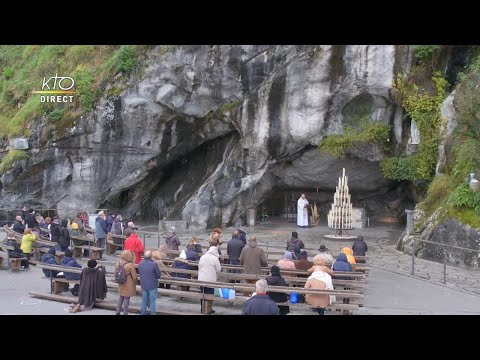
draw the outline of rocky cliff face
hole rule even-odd
[[[378,165],[383,156],[372,148],[355,151],[344,160],[335,160],[315,148],[326,134],[341,133],[348,117],[354,119],[357,107],[369,107],[372,120],[394,125],[392,140],[399,145],[402,140],[402,109],[393,102],[390,93],[394,73],[408,71],[411,49],[407,46],[357,46],[178,46],[167,49],[160,47],[150,50],[141,78],[130,78],[131,85],[121,96],[104,98],[93,112],[77,120],[74,126],[59,137],[41,118],[35,123],[29,160],[17,163],[13,169],[1,177],[1,206],[6,207],[28,203],[35,206],[55,207],[65,214],[98,207],[121,208],[144,217],[188,220],[193,226],[211,226],[215,223],[231,224],[243,214],[247,208],[257,205],[277,189],[297,189],[303,191],[319,186],[323,189],[332,191],[343,166],[347,169],[351,192],[364,194],[368,197],[383,196],[395,186],[384,179]]]

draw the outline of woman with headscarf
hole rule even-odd
[[[351,264],[355,264],[356,262],[356,261],[353,255],[353,251],[352,249],[348,247],[343,247],[345,248],[342,248],[341,252],[345,254],[347,258],[347,261]]]
[[[294,270],[296,269],[295,264],[292,260],[292,253],[289,251],[285,251],[284,256],[285,257],[277,262],[277,266],[281,269],[288,270]]]
[[[131,250],[126,250],[121,253],[120,260],[117,264],[115,272],[122,266],[127,277],[127,280],[123,283],[119,285],[119,299],[117,303],[116,311],[116,315],[120,315],[123,309],[123,315],[128,315],[128,309],[130,301],[130,297],[135,296],[136,292],[137,274],[134,263],[135,259],[135,254]]]
[[[288,285],[284,279],[281,275],[279,267],[275,265],[271,267],[271,275],[265,278],[269,286],[279,286],[288,287]],[[268,292],[269,297],[276,303],[282,303],[288,301],[288,297],[286,293],[272,292]],[[287,315],[289,312],[289,306],[283,305],[278,305],[279,311],[279,315]]]
[[[353,271],[351,266],[349,262],[347,261],[347,257],[344,253],[340,253],[337,258],[337,260],[333,263],[332,268],[333,271],[351,272]],[[342,280],[352,280],[352,278],[350,277],[337,277],[337,279]]]
[[[308,279],[304,287],[306,289],[317,289],[334,290],[332,280],[330,275],[323,271],[317,270],[312,273]],[[320,315],[324,315],[327,307],[337,300],[334,295],[312,294],[305,294],[305,302],[310,305],[313,306],[315,311]]]

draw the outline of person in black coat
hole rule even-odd
[[[262,279],[256,282],[256,294],[244,303],[242,315],[279,315],[279,309],[275,302],[267,295],[268,284],[267,284],[266,280]]]
[[[13,231],[23,235],[25,230],[25,228],[22,217],[19,214],[17,217],[16,215],[16,220],[14,224],[13,225]]]
[[[101,267],[97,268],[97,261],[90,259],[87,264],[87,267],[83,269],[80,278],[80,285],[78,297],[78,305],[81,311],[90,310],[93,306],[96,299],[105,299],[107,292],[107,287],[105,275],[105,268]]]
[[[66,218],[61,221],[61,226],[59,230],[58,242],[62,251],[64,251],[69,247],[70,243],[70,235],[68,230],[67,227],[68,222]]]
[[[29,209],[28,212],[25,217],[25,222],[29,229],[33,230],[34,229],[39,227],[39,225],[34,216],[35,213],[33,209]]]
[[[271,276],[266,277],[267,284],[270,286],[279,286],[288,287],[288,285],[282,276],[281,278],[280,268],[277,266],[271,266]],[[276,303],[282,303],[288,301],[288,297],[286,293],[272,292],[268,292],[269,297]],[[282,305],[278,305],[279,311],[279,315],[287,315],[289,312],[289,306]]]
[[[232,236],[232,238],[227,244],[227,253],[229,256],[229,260],[230,264],[235,265],[239,265],[241,264],[239,259],[242,251],[245,246],[245,242],[243,242],[240,238],[240,234],[239,230],[235,230]]]
[[[245,246],[246,244],[246,232],[241,228],[236,229],[238,230],[239,234],[239,238],[244,244]]]
[[[60,219],[57,217],[59,216],[55,216],[53,221],[50,226],[51,241],[59,243],[60,233]]]
[[[188,262],[186,253],[183,249],[178,257],[173,261],[172,268],[174,269],[178,269],[191,270],[191,268]],[[191,279],[191,275],[190,274],[180,273],[176,273],[172,272],[172,276],[175,277],[187,279]]]
[[[367,245],[364,241],[364,240],[363,236],[357,236],[357,237],[352,246],[353,254],[355,256],[365,256],[366,251],[368,251],[368,249]],[[362,263],[366,262],[364,260],[361,260],[356,262]]]

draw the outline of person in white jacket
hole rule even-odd
[[[207,253],[202,256],[201,257],[198,264],[198,280],[208,282],[217,282],[218,278],[218,273],[221,269],[218,250],[216,246],[212,246],[208,249]],[[214,294],[214,288],[206,287],[202,287],[202,292],[205,294]],[[201,309],[202,313],[212,314],[216,312],[214,310],[204,311],[204,302],[205,301],[201,300]]]

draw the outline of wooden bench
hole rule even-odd
[[[80,280],[68,280],[65,278],[55,277],[52,276],[48,277],[41,277],[45,279],[50,279],[51,293],[57,294],[64,291],[65,283],[80,284]],[[36,267],[43,269],[54,270],[60,272],[66,272],[70,273],[81,274],[82,270],[81,268],[63,266],[59,265],[54,265],[41,263],[37,263]]]
[[[111,237],[111,239],[107,239],[107,254],[113,254],[119,249],[123,249],[124,247],[124,242],[126,238],[124,235],[118,235],[112,234]],[[115,243],[113,239],[115,239],[114,238],[123,240],[122,241],[122,243],[120,244]]]
[[[103,248],[95,247],[87,245],[83,245],[81,246],[74,246],[74,257],[82,257],[83,253],[83,250],[88,250],[90,253],[90,258],[94,260],[98,260],[102,258],[103,251],[106,250]]]
[[[13,271],[17,271],[21,269],[21,262],[27,260],[27,257],[17,258],[10,257],[9,259],[10,269]]]

